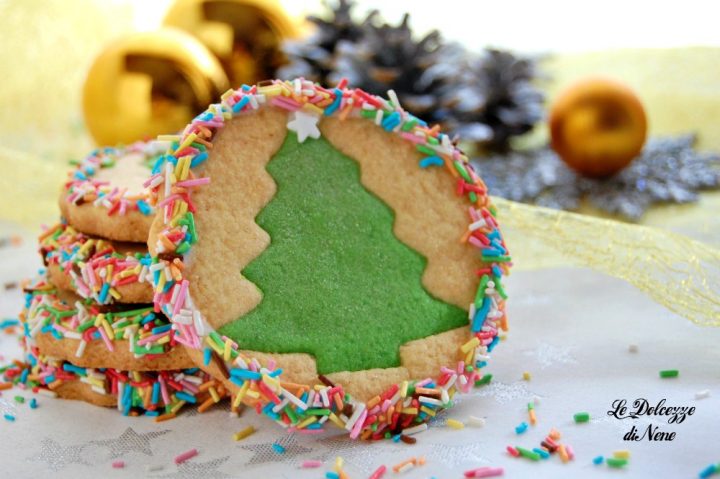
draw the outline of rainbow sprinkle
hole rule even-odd
[[[75,357],[82,357],[88,344],[97,341],[102,342],[109,351],[114,351],[114,341],[127,340],[131,351],[136,358],[148,358],[164,354],[174,347],[175,343],[172,326],[162,314],[156,314],[151,306],[130,305],[128,310],[106,311],[96,304],[77,301],[74,305],[68,304],[58,297],[54,286],[42,278],[25,287],[25,309],[22,314],[25,324],[25,336],[30,343],[40,334],[48,334],[58,341],[68,338],[80,341]]]
[[[65,222],[61,222],[47,229],[39,238],[40,252],[46,266],[57,265],[63,274],[67,275],[75,292],[85,299],[91,299],[99,304],[107,304],[121,299],[126,288],[134,286],[138,283],[147,283],[148,298],[151,294],[149,267],[152,261],[148,253],[123,254],[117,251],[114,244],[108,240],[91,238],[77,231]]]
[[[169,149],[156,163],[152,175],[145,183],[165,225],[159,234],[151,267],[156,311],[163,311],[176,326],[174,339],[189,348],[211,350],[203,354],[206,364],[212,361],[236,387],[232,408],[247,404],[289,430],[304,434],[314,434],[328,422],[346,430],[351,438],[374,439],[405,437],[426,429],[425,422],[439,410],[451,406],[455,392],[467,392],[475,385],[487,384],[492,376],[480,374],[499,338],[499,330],[507,331],[505,308],[506,294],[501,282],[512,263],[497,223],[495,209],[490,202],[485,185],[469,163],[467,156],[456,147],[448,136],[402,109],[393,92],[389,92],[390,100],[348,87],[344,80],[335,88],[327,89],[303,79],[270,81],[225,92],[220,103],[211,105],[177,135],[164,135],[157,140],[169,143]],[[264,107],[271,107],[310,115],[364,118],[410,142],[422,156],[419,168],[443,168],[454,178],[456,194],[467,200],[468,228],[458,232],[462,242],[478,251],[479,261],[477,294],[469,309],[469,337],[457,350],[462,359],[456,366],[442,368],[437,377],[397,384],[365,403],[353,400],[341,387],[321,378],[321,385],[303,385],[284,383],[281,370],[241,353],[234,342],[216,334],[191,301],[188,279],[183,276],[183,260],[198,240],[195,228],[195,207],[192,200],[192,191],[208,183],[210,178],[197,177],[192,169],[209,160],[214,135],[232,118]],[[420,387],[433,392],[419,393]]]
[[[31,347],[26,353],[26,363],[16,361],[3,371],[3,379],[9,383],[23,387],[41,395],[56,396],[54,390],[69,382],[79,381],[87,385],[95,394],[116,396],[117,408],[122,414],[135,416],[143,414],[161,420],[175,415],[187,402],[204,404],[210,401],[214,404],[225,396],[224,387],[198,368],[173,371],[123,371],[107,368],[82,368],[67,362],[42,355],[37,348]],[[218,395],[217,400],[210,394],[210,389],[216,389]],[[203,412],[199,406],[198,411]]]
[[[125,147],[106,147],[94,150],[90,154],[77,164],[75,169],[68,173],[68,180],[64,186],[65,201],[77,205],[92,202],[94,206],[107,208],[108,215],[116,214],[121,216],[135,210],[146,216],[152,215],[154,211],[148,202],[148,191],[137,194],[129,194],[127,190],[114,187],[107,181],[101,181],[94,178],[98,171],[104,168],[112,168],[117,162],[130,157],[139,157],[149,163],[154,161],[162,152],[154,142],[137,142]]]

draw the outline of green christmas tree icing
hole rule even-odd
[[[427,260],[397,239],[392,232],[394,213],[387,205],[361,185],[358,163],[338,151],[324,139],[298,142],[294,133],[289,133],[281,149],[266,167],[277,184],[278,192],[255,220],[271,237],[271,245],[241,272],[263,292],[262,302],[251,312],[221,328],[220,332],[237,341],[241,348],[275,353],[302,352],[315,356],[319,373],[400,366],[399,348],[403,343],[467,325],[466,311],[432,297],[420,283]]]

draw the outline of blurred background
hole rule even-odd
[[[0,83],[0,221],[4,229],[23,228],[35,233],[38,224],[56,217],[58,189],[67,172],[68,161],[81,159],[98,145],[125,143],[178,129],[231,85],[298,74],[331,84],[344,76],[353,84],[380,94],[393,87],[406,109],[465,138],[463,144],[495,195],[523,202],[673,230],[716,246],[720,245],[720,177],[717,153],[720,149],[720,30],[717,25],[720,9],[711,2],[543,1],[466,2],[458,0],[402,2],[359,0],[355,2],[279,0],[0,0],[0,52],[4,61]],[[590,95],[588,88],[573,87],[577,81],[599,75],[612,79],[638,99],[648,126],[640,138],[642,149],[608,173],[593,176],[564,154],[547,125],[554,107],[564,95]],[[598,108],[624,109],[628,103],[606,106],[604,92]],[[632,135],[643,128],[630,123],[622,134]],[[574,113],[557,107],[558,122]]]

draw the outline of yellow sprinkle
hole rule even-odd
[[[528,381],[530,381],[531,377],[530,373],[526,371],[524,371],[522,376],[523,380]]]
[[[246,438],[256,432],[255,428],[252,426],[248,426],[248,427],[238,432],[233,435],[233,439],[236,441],[239,441]]]
[[[613,452],[613,456],[614,458],[623,459],[629,459],[630,457],[630,451],[628,450],[618,450]]]
[[[419,414],[418,413],[418,409],[416,408],[403,408],[402,410],[402,414],[415,415]]]
[[[421,406],[420,410],[423,412],[424,412],[430,416],[434,417],[436,414],[436,412],[431,409],[426,407],[427,406]]]
[[[297,429],[302,429],[311,424],[317,421],[317,417],[315,416],[311,416],[306,419],[297,425]]]
[[[223,358],[226,362],[230,361],[231,359],[232,342],[231,339],[227,338],[224,343]]]
[[[259,398],[260,396],[258,392],[254,390],[248,390],[246,394],[251,397],[255,399]]]
[[[460,421],[453,419],[448,419],[446,422],[447,425],[452,428],[457,430],[462,429],[464,428],[464,424]]]
[[[407,396],[408,384],[408,382],[407,381],[403,381],[400,389],[401,397],[404,398]]]
[[[333,413],[331,413],[329,417],[332,422],[342,429],[346,428],[345,427],[345,423]]]
[[[225,354],[224,353],[216,343],[210,339],[210,336],[206,336],[206,344],[212,348],[219,356],[223,356]],[[249,384],[249,383],[245,382],[244,385]],[[164,275],[161,276],[164,277]]]
[[[159,339],[160,340],[155,341],[157,345],[158,344],[165,344],[170,342],[170,337],[171,336],[167,335]]]
[[[191,133],[191,134],[187,136],[183,142],[179,145],[176,151],[180,151],[188,146],[194,142],[197,137],[197,133]]]
[[[176,413],[185,405],[186,401],[182,400],[180,400],[171,408],[170,412],[172,413]]]
[[[109,288],[108,293],[116,300],[120,299],[121,296],[119,292],[114,288]]]
[[[344,461],[342,457],[338,456],[337,455],[335,462],[335,468],[336,472],[338,472],[343,469],[342,468],[344,464]]]
[[[211,386],[208,390],[212,398],[214,403],[218,403],[221,399],[215,388]]]
[[[479,338],[475,337],[473,337],[473,338],[464,344],[460,348],[463,353],[466,353],[477,347],[480,343],[480,342]]]
[[[263,382],[270,387],[271,390],[276,393],[280,391],[280,385],[278,381],[266,374],[263,374],[262,377]]]
[[[247,391],[249,386],[249,382],[247,380],[240,389],[240,390],[235,397],[233,401],[232,407],[235,408],[239,407]]]
[[[465,357],[465,363],[468,364],[472,364],[473,362],[474,352],[475,351],[471,350],[469,351],[468,351]]]
[[[181,137],[178,135],[169,135],[165,134],[167,135],[158,135],[157,137],[157,141],[167,141],[171,142],[180,141]]]
[[[221,100],[225,100],[231,96],[233,95],[234,91],[232,88],[230,88],[221,95]]]

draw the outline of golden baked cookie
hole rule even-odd
[[[187,346],[191,358],[225,384],[234,395],[233,405],[244,403],[296,430],[321,428],[327,421],[347,430],[352,438],[376,439],[412,433],[439,410],[452,404],[453,394],[467,391],[484,376],[481,372],[506,325],[504,279],[511,264],[485,185],[449,137],[403,110],[392,92],[387,100],[341,84],[334,89],[299,80],[270,82],[225,93],[220,103],[211,105],[179,134],[160,137],[170,145],[159,171],[149,179],[158,211],[148,241],[156,304],[177,327],[175,340]]]
[[[63,186],[59,200],[59,204],[62,215],[74,228],[86,234],[118,241],[146,242],[148,233],[153,217],[153,210],[147,201],[147,191],[143,183],[151,173],[154,164],[160,156],[159,148],[152,143],[138,142],[129,146],[116,148],[106,147],[95,150],[78,164],[68,175],[68,180]]]

